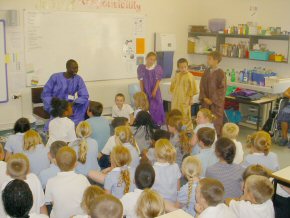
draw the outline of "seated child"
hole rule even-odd
[[[124,117],[128,119],[130,124],[132,124],[134,120],[134,112],[131,106],[130,105],[125,103],[125,97],[122,93],[118,93],[115,97],[115,104],[112,108],[112,116],[113,118],[120,117]]]
[[[89,119],[85,120],[90,124],[92,131],[91,138],[92,138],[97,141],[99,149],[100,152],[104,147],[110,136],[110,123],[108,119],[102,116],[101,117],[103,110],[103,105],[100,103],[91,101],[88,108],[87,113]]]
[[[55,177],[60,170],[59,169],[56,162],[56,155],[59,149],[67,145],[65,142],[61,141],[56,141],[51,144],[49,153],[47,155],[50,161],[50,165],[49,168],[42,170],[39,175],[39,178],[42,185],[42,188],[45,189],[47,182],[49,179]]]
[[[223,184],[225,191],[225,198],[239,198],[242,194],[241,183],[242,185],[242,175],[245,169],[238,165],[233,163],[236,147],[233,141],[227,138],[221,137],[216,143],[215,153],[219,159],[219,162],[207,168],[205,176],[208,178],[213,178],[219,180]]]
[[[134,180],[136,187],[134,191],[135,192],[130,192],[126,194],[120,199],[123,205],[124,209],[124,214],[122,214],[128,218],[135,218],[137,217],[136,213],[136,209],[137,201],[141,194],[145,189],[149,189],[153,186],[155,178],[155,172],[152,166],[148,163],[142,163],[136,168]]]
[[[278,158],[276,154],[272,152],[270,152],[270,148],[272,144],[272,140],[270,135],[266,132],[262,131],[259,131],[255,133],[249,136],[248,135],[247,146],[250,150],[250,154],[246,155],[243,165],[245,167],[255,164],[259,164],[269,169],[270,170],[275,172],[275,171],[279,170],[279,165]]]
[[[23,151],[23,141],[24,133],[30,129],[30,124],[28,119],[26,118],[19,118],[14,125],[14,134],[9,136],[5,145],[6,156],[5,159],[7,161],[10,155],[13,154],[18,153],[22,153]]]
[[[234,159],[233,163],[239,164],[243,162],[243,157],[244,153],[242,143],[239,141],[237,141],[237,138],[239,134],[239,129],[238,125],[237,125],[233,123],[225,123],[222,129],[222,136],[230,139],[235,143],[236,147],[236,155]]]
[[[144,111],[140,111],[137,116],[131,128],[132,131],[137,144],[141,152],[145,149],[147,149],[150,147],[151,141],[154,131],[154,130],[156,127],[153,120],[151,116],[148,112]]]
[[[2,183],[3,185],[7,180],[8,182],[10,178],[6,173],[7,169],[7,165],[5,161],[4,162],[5,153],[2,145],[0,142],[0,188],[2,187]]]
[[[267,218],[274,218],[275,214],[273,204],[271,199],[273,195],[274,191],[273,185],[267,177],[256,175],[250,175],[246,180],[244,188],[244,193],[240,200],[241,201],[232,200],[229,204],[230,209],[235,213],[238,218],[256,218],[260,217]]]
[[[67,143],[69,143],[75,140],[76,140],[75,126],[74,122],[70,119],[67,117],[70,117],[73,113],[71,104],[65,100],[61,100],[57,98],[53,98],[51,101],[52,111],[51,109],[51,114],[54,118],[49,122],[48,126],[49,138],[47,144],[49,146],[55,141],[63,141]]]
[[[258,165],[251,165],[245,169],[244,173],[243,174],[243,182],[245,183],[246,180],[249,176],[254,175],[258,175],[263,176],[269,178],[270,176],[270,171],[266,169],[266,168],[261,165],[257,164]]]
[[[195,207],[197,214],[199,214],[198,218],[237,218],[233,212],[223,203],[224,195],[224,188],[222,183],[215,179],[207,178],[205,178],[200,180],[198,185],[196,189],[196,207]]]
[[[161,139],[156,142],[155,147],[156,162],[154,163],[153,167],[155,171],[155,180],[154,184],[152,188],[160,194],[164,199],[169,201],[173,203],[177,201],[177,197],[180,187],[180,183],[181,173],[179,168],[177,164],[175,163],[176,159],[176,151],[172,144],[171,144],[169,140],[165,139]]]
[[[48,216],[43,214],[39,214],[33,213],[30,212],[33,205],[33,195],[30,189],[28,184],[21,180],[15,179],[8,183],[4,189],[2,193],[3,206],[8,217],[19,218],[27,218],[25,217],[33,218],[48,218]]]
[[[46,188],[45,197],[45,202],[48,204],[53,203],[53,208],[50,215],[51,218],[59,218],[70,217],[77,214],[83,215],[84,213],[81,207],[81,201],[83,194],[85,190],[90,184],[86,177],[80,174],[76,174],[74,171],[77,164],[77,156],[75,151],[71,148],[67,146],[64,146],[57,151],[56,160],[57,164],[61,172],[60,172],[54,177],[48,180]]]
[[[100,170],[97,157],[98,157],[98,144],[95,140],[90,137],[91,135],[91,131],[92,131],[89,123],[85,121],[81,121],[78,125],[76,129],[76,132],[78,139],[70,144],[69,146],[73,148],[76,151],[78,163],[75,170],[76,173],[84,174],[82,175],[87,176],[90,170]]]
[[[163,198],[156,192],[150,189],[145,189],[141,194],[137,202],[136,211],[137,217],[140,218],[153,218],[158,217],[164,214],[165,214],[165,204]]]
[[[217,163],[218,161],[218,159],[212,146],[215,140],[215,133],[214,129],[207,127],[203,127],[199,129],[196,135],[197,135],[197,140],[198,144],[201,149],[199,154],[195,155],[201,162],[202,166],[202,171],[201,176],[205,177],[205,173],[207,169],[207,168]]]
[[[115,129],[116,143],[117,145],[121,145],[129,149],[131,155],[132,161],[130,164],[130,167],[135,168],[139,165],[140,161],[140,151],[138,146],[135,141],[134,137],[130,128],[131,127],[125,126],[120,126]]]
[[[136,118],[138,113],[141,111],[149,112],[149,104],[148,99],[146,93],[142,92],[139,92],[135,93],[133,97],[134,99],[134,103],[135,109],[134,114],[134,118]]]
[[[49,167],[50,163],[47,155],[49,150],[49,148],[45,147],[40,136],[38,132],[34,130],[28,130],[24,135],[24,140],[23,153],[28,157],[30,164],[30,172],[35,174],[38,176],[42,170],[46,169]]]

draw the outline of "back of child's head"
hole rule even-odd
[[[263,176],[268,178],[270,177],[270,173],[269,170],[262,166],[262,165],[257,164],[255,165],[251,165],[246,168],[243,174],[243,181],[245,182],[248,177],[252,175],[258,175]]]
[[[113,195],[108,194],[105,194],[98,196],[92,203],[89,214],[91,218],[122,218],[123,216],[123,206],[120,200],[113,196]]]
[[[137,202],[136,213],[137,211],[137,216],[140,218],[154,218],[162,215],[165,214],[165,204],[163,198],[156,192],[150,189],[145,189],[141,194]]]
[[[223,202],[224,196],[224,188],[223,184],[219,181],[215,179],[209,178],[204,178],[199,181],[198,188],[202,197],[206,202],[209,207],[213,207]]]
[[[138,149],[138,148],[132,132],[130,126],[120,126],[115,128],[115,135],[117,144],[122,145],[126,143],[129,143],[134,146],[137,151]]]
[[[269,179],[267,177],[258,175],[251,175],[246,179],[245,186],[245,192],[253,196],[255,202],[251,202],[257,204],[262,204],[266,202],[267,200],[271,199],[274,193],[274,190],[273,185]]]
[[[28,173],[29,173],[30,169],[30,165],[29,160],[26,155],[25,155],[21,153],[17,153],[12,155],[8,158],[7,167],[7,174],[14,179],[18,179],[25,180]]]
[[[27,218],[29,217],[29,213],[33,205],[33,195],[27,183],[21,180],[16,179],[11,181],[6,185],[6,186],[2,192],[2,200],[4,208],[6,212],[9,217],[18,218]]]
[[[215,131],[214,129],[207,127],[203,127],[198,130],[197,135],[198,141],[201,141],[205,147],[211,147],[215,141],[216,136]]]
[[[56,157],[56,155],[59,149],[65,146],[67,146],[67,143],[63,141],[55,141],[51,144],[50,149],[50,154],[51,158],[55,159]]]
[[[86,121],[83,121],[78,124],[76,129],[76,133],[79,139],[77,145],[78,147],[79,145],[78,154],[78,161],[83,164],[86,163],[88,148],[87,138],[90,137],[92,132],[90,124]]]
[[[142,92],[139,92],[135,93],[133,97],[135,102],[135,107],[138,109],[139,108],[143,110],[144,111],[148,111],[149,109],[149,105],[148,98],[146,94],[147,93]]]
[[[248,136],[247,141],[247,147],[248,147],[255,150],[255,152],[260,152],[265,154],[263,155],[268,155],[270,151],[270,148],[272,144],[272,140],[270,134],[264,131],[259,131],[253,134]]]
[[[166,119],[166,123],[168,124],[168,120],[172,117],[177,116],[183,116],[181,111],[177,109],[175,109],[171,110],[171,111],[167,113]]]
[[[14,131],[15,135],[17,133],[24,133],[30,129],[31,127],[30,128],[30,123],[28,119],[26,118],[21,118],[17,120],[14,125]]]
[[[225,161],[229,164],[232,164],[235,157],[236,151],[236,147],[234,142],[230,139],[222,137],[223,138],[218,139],[215,145],[216,145],[215,151],[217,156],[221,159]]]
[[[115,101],[117,98],[123,98],[124,101],[125,99],[125,95],[122,93],[117,93],[115,97]]]
[[[153,133],[153,137],[152,138],[155,142],[159,140],[160,139],[168,139],[169,141],[170,137],[170,132],[166,131],[167,130],[158,129]]]
[[[56,155],[56,159],[57,165],[62,172],[72,171],[75,168],[77,160],[77,157],[76,152],[70,147],[66,146],[59,149]]]
[[[64,117],[67,110],[68,110],[69,106],[69,105],[68,101],[59,99],[60,98],[52,98],[51,103],[52,108],[51,112],[50,112],[53,117]]]
[[[135,171],[135,184],[137,188],[143,190],[147,188],[151,188],[153,186],[155,179],[155,173],[154,169],[151,164],[147,163],[143,163],[139,164]]]
[[[122,117],[117,117],[113,119],[111,125],[114,130],[116,130],[114,129],[120,126],[127,126],[129,121],[128,118]]]
[[[155,152],[156,158],[169,163],[172,164],[176,162],[176,150],[173,145],[172,145],[168,139],[159,139],[155,144]]]
[[[183,174],[188,181],[188,192],[187,207],[189,207],[191,196],[195,193],[192,193],[193,183],[195,178],[199,178],[201,174],[202,170],[202,166],[200,160],[197,158],[193,156],[188,156],[183,160],[181,169]]]
[[[102,115],[103,111],[103,105],[99,102],[97,102],[91,101],[88,108],[88,111],[92,113],[93,116],[98,117]]]
[[[133,126],[136,126],[137,128],[141,126],[143,126],[150,127],[151,129],[155,128],[155,124],[153,120],[151,114],[146,111],[139,111],[137,115],[134,122]]]
[[[24,138],[24,142],[23,149],[26,150],[33,150],[35,149],[37,145],[42,144],[43,144],[42,139],[40,135],[37,131],[31,129],[26,132],[25,131]]]
[[[218,61],[219,64],[222,60],[222,56],[221,53],[217,51],[214,51],[210,53],[209,52],[208,56],[214,58],[212,59]]]
[[[239,128],[237,124],[233,123],[225,123],[222,129],[222,136],[233,140],[237,139],[237,138],[239,134]]]
[[[177,62],[177,66],[178,68],[180,64],[184,64],[184,63],[188,65],[188,63],[187,59],[183,58],[180,58]]]
[[[101,188],[100,187],[95,185],[90,185],[85,191],[83,195],[82,202],[81,201],[81,206],[84,211],[88,213],[90,210],[90,208],[93,204],[96,198],[103,194],[105,194],[105,191]]]
[[[209,123],[207,122],[212,123],[216,118],[216,117],[209,109],[205,108],[202,108],[198,111],[196,121],[197,119],[197,124],[200,124]]]

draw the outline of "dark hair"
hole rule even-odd
[[[138,165],[135,171],[135,183],[137,188],[143,190],[147,188],[151,188],[153,186],[155,179],[155,173],[154,169],[151,164],[147,163],[142,163]]]
[[[153,134],[152,138],[154,141],[158,141],[160,139],[168,139],[169,141],[170,137],[170,132],[160,129],[157,129]]]
[[[197,135],[198,140],[202,142],[205,146],[209,147],[214,143],[215,139],[215,133],[214,129],[207,127],[203,127],[198,130]]]
[[[146,131],[145,138],[148,140],[152,138],[154,131],[157,127],[153,120],[151,116],[148,112],[144,111],[139,111],[133,124],[133,125],[136,129],[136,130],[134,134],[135,136],[140,129],[140,128],[144,126]]]
[[[89,105],[89,110],[93,115],[94,116],[98,117],[101,116],[101,115],[103,111],[103,105],[99,102],[95,102],[91,101]]]
[[[177,62],[177,66],[178,66],[183,63],[186,63],[188,66],[188,62],[187,59],[183,58],[179,59]]]
[[[128,124],[128,118],[122,117],[117,117],[113,119],[111,123],[112,128],[114,129],[120,126],[122,126],[126,125],[127,122]]]
[[[29,213],[33,205],[33,196],[31,191],[27,183],[21,180],[16,179],[14,180],[9,182],[4,189],[2,193],[2,199],[4,208],[6,212],[10,217],[19,218],[27,218],[29,217]]]
[[[56,158],[56,155],[59,149],[65,146],[67,146],[67,143],[63,141],[56,141],[52,143],[50,147],[50,154],[52,158]]]
[[[77,61],[76,61],[72,59],[71,59],[67,61],[66,64],[66,68],[68,68],[72,65],[70,64],[77,64]]]
[[[120,93],[118,93],[117,95],[116,93],[115,99],[118,97],[123,97],[125,100],[125,98],[124,94]]]
[[[29,120],[26,118],[21,118],[17,120],[14,125],[14,131],[15,135],[17,133],[24,133],[30,129],[31,128],[30,125]]]
[[[222,56],[221,53],[217,51],[214,51],[210,53],[207,55],[213,58],[213,59],[218,61],[219,64],[222,60]]]
[[[235,144],[232,140],[227,138],[221,137],[221,138],[217,140],[216,145],[215,151],[218,157],[223,159],[224,160],[229,164],[232,164],[236,153],[236,148]]]
[[[63,116],[65,112],[68,108],[69,104],[68,101],[59,99],[60,98],[52,98],[51,103],[52,109],[51,111],[51,115],[54,117],[63,117]]]

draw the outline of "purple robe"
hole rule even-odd
[[[161,125],[165,124],[165,114],[163,104],[163,100],[162,100],[160,88],[158,88],[155,99],[152,96],[152,92],[157,82],[157,81],[162,79],[163,71],[163,69],[158,64],[154,69],[150,70],[146,69],[146,65],[139,65],[137,72],[138,74],[138,79],[143,81],[144,85],[144,92],[147,94],[150,106],[150,113],[152,117],[156,124]]]
[[[43,88],[42,97],[43,102],[45,110],[50,113],[51,109],[51,99],[54,97],[72,102],[73,102],[73,114],[70,118],[76,125],[85,119],[85,116],[89,102],[88,100],[89,96],[88,91],[84,82],[82,78],[78,75],[76,75],[72,78],[68,79],[65,77],[63,72],[59,73],[56,73],[52,75]],[[78,97],[73,101],[68,99],[69,95],[75,96],[76,92]],[[48,127],[46,126],[45,130]]]

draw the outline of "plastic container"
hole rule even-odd
[[[224,31],[224,30],[226,26],[226,20],[224,19],[210,19],[208,23],[208,27],[211,32],[215,32]]]
[[[275,55],[275,62],[282,62],[284,58],[283,55]]]
[[[259,51],[253,50],[249,52],[251,53],[250,54],[249,59],[255,60],[268,61],[270,56],[272,53],[273,52],[265,51]]]

